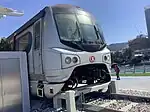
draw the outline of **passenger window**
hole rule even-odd
[[[10,45],[12,51],[14,47],[14,42],[11,42]]]
[[[35,25],[34,28],[34,40],[35,38],[34,45],[34,49],[39,49],[40,47],[40,43],[41,29],[41,25],[39,20]]]
[[[28,35],[26,35],[22,36],[19,40],[19,51],[21,51],[25,50],[28,45],[28,41],[29,37]]]
[[[16,50],[29,52],[31,48],[32,40],[32,34],[29,32],[20,37],[16,40]]]

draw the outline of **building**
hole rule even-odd
[[[144,54],[150,56],[150,48],[148,49],[143,49],[134,51],[135,56],[137,54]]]
[[[149,38],[150,36],[150,6],[146,6],[145,9],[145,16],[147,29],[148,35]]]

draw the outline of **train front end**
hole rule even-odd
[[[58,63],[60,64],[60,68],[54,70],[54,69],[49,72],[45,72],[46,74],[46,79],[49,83],[44,85],[46,89],[45,91],[47,97],[52,97],[59,92],[77,88],[80,86],[85,85],[83,86],[99,83],[97,84],[102,84],[109,83],[111,80],[110,72],[111,62],[110,50],[108,49],[104,39],[103,34],[100,28],[96,22],[92,15],[78,7],[74,6],[54,6],[56,7],[52,7],[53,16],[59,38],[58,39],[57,46],[51,46],[52,52],[50,50],[49,53],[55,52],[55,54],[52,61],[55,60],[55,63],[50,65],[44,65],[48,67],[50,66],[54,66]],[[52,55],[50,55],[46,57],[48,58]],[[58,58],[59,59],[54,59],[54,58]]]

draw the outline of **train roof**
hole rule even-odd
[[[31,19],[28,21],[18,29],[9,36],[8,37],[7,39],[9,40],[10,39],[15,35],[18,35],[20,33],[33,24],[35,23],[33,22],[35,22],[39,19],[45,15],[45,8],[48,8],[46,7],[43,9]]]
[[[48,6],[47,6],[44,8],[37,14],[31,19],[28,21],[18,29],[9,36],[6,38],[9,40],[23,31],[27,28],[31,26],[33,24],[39,19],[45,15],[45,9],[51,7],[55,9],[56,8],[75,8],[82,9],[80,7],[71,5],[69,4],[56,4],[58,5]]]

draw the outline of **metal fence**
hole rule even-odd
[[[139,66],[119,66],[120,70],[121,75],[122,74],[131,73],[150,73],[150,65],[143,65]],[[113,75],[115,72],[113,68],[111,72],[112,72]]]

